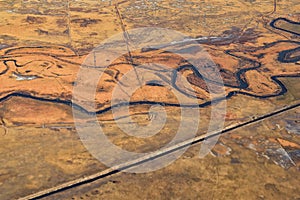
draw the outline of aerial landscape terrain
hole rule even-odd
[[[300,5],[300,1],[294,0],[91,0],[84,1],[78,0],[8,0],[0,2],[0,115],[0,199],[192,199],[300,199]]]

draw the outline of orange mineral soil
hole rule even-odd
[[[63,1],[9,0],[0,2],[0,195],[0,199],[37,198],[38,192],[46,191],[45,199],[131,199],[300,199],[299,174],[300,158],[300,109],[300,29],[299,0],[226,0],[202,0],[172,1],[145,0],[137,1],[129,0],[119,1],[71,0]],[[144,174],[133,174],[120,172],[56,192],[52,191],[54,187],[67,182],[82,179],[109,168],[92,156],[83,144],[75,126],[75,122],[91,123],[93,113],[104,132],[111,142],[123,149],[133,152],[151,152],[163,147],[174,138],[182,120],[182,105],[191,113],[195,110],[200,113],[200,120],[193,124],[197,129],[196,136],[204,136],[210,123],[221,117],[225,119],[224,128],[241,124],[256,119],[260,120],[222,134],[215,146],[206,157],[200,159],[198,155],[202,142],[195,143],[175,162],[160,170]],[[161,125],[150,123],[156,117],[151,110],[153,105],[159,105],[163,107],[167,116],[161,130],[151,137],[143,138],[128,135],[119,125],[143,127]],[[212,112],[212,105],[221,105],[226,101],[226,112]],[[173,34],[163,35],[162,31],[153,31],[152,27],[169,29]],[[191,123],[195,121],[195,117],[191,114],[184,117]],[[123,110],[126,101],[130,102],[128,113]],[[80,84],[84,86],[75,96],[76,87]],[[112,107],[117,114],[117,119],[113,114]],[[281,113],[273,114],[283,109]]]

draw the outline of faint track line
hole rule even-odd
[[[246,126],[262,121],[265,119],[281,114],[287,111],[291,110],[300,106],[300,102],[289,106],[287,106],[267,114],[260,116],[248,121],[232,125],[231,125],[220,131],[213,132],[208,135],[197,136],[197,137],[187,140],[157,152],[151,153],[146,156],[112,167],[92,175],[81,178],[71,181],[62,184],[39,192],[18,199],[20,200],[35,199],[39,199],[61,192],[65,191],[69,189],[95,181],[99,179],[107,177],[114,174],[118,173],[122,170],[131,168],[147,162],[171,153],[183,148],[187,147],[187,146],[196,144],[208,139],[237,129]]]
[[[142,87],[142,82],[136,69],[133,58],[130,48],[130,46],[129,41],[131,40],[128,31],[127,31],[124,23],[120,12],[118,8],[118,3],[116,3],[115,6],[116,13],[118,18],[119,18],[121,26],[123,33],[124,40],[126,44],[127,52],[128,52],[129,60],[130,65],[132,65],[133,69],[139,84],[139,87]],[[122,89],[122,87],[121,86],[121,90],[127,94],[130,97],[128,93]],[[143,96],[145,100],[145,97],[143,93],[142,93]]]

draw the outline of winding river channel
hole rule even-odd
[[[110,110],[115,107],[133,105],[156,105],[180,107],[189,107],[193,108],[198,107],[205,107],[217,102],[225,100],[230,98],[235,95],[239,94],[253,97],[263,99],[279,96],[284,94],[288,91],[284,84],[278,79],[284,77],[300,77],[299,73],[292,75],[283,75],[279,74],[277,75],[271,76],[272,81],[276,83],[280,88],[279,92],[273,93],[275,94],[258,95],[244,91],[239,90],[248,88],[249,84],[245,78],[243,78],[246,72],[253,70],[259,69],[262,65],[262,63],[252,59],[237,55],[232,50],[228,50],[224,53],[235,58],[251,63],[250,67],[241,69],[237,71],[234,75],[237,81],[238,85],[234,85],[225,83],[224,86],[237,89],[235,91],[231,91],[224,97],[205,102],[200,104],[186,105],[171,103],[160,102],[150,101],[136,101],[128,103],[122,103],[105,108],[97,111],[96,114],[101,114],[106,112]],[[36,96],[32,94],[20,91],[21,92],[13,92],[1,98],[0,97],[0,102],[4,101],[12,97],[19,97],[60,104],[64,104],[70,106],[72,106],[77,109],[88,114],[95,114],[88,111],[79,105],[73,103],[71,99],[52,98],[48,98]],[[293,63],[298,64],[300,69],[299,63],[297,63],[300,59],[300,42],[296,41],[288,40],[283,40],[267,44],[262,47],[258,47],[261,49],[266,49],[271,47],[280,43],[292,43],[299,46],[295,48],[286,50],[280,52],[277,57],[277,61],[281,63]],[[220,84],[222,83],[217,83],[207,78],[203,77],[197,69],[193,65],[189,64],[185,64],[174,70],[171,79],[171,83],[172,87],[178,90],[186,95],[188,95],[177,86],[176,82],[177,76],[177,72],[187,69],[192,70],[196,77],[216,84]],[[280,27],[276,27],[276,22],[280,21],[284,21],[291,24],[295,25],[299,25],[300,23],[296,22],[283,18],[278,18],[273,20],[270,24],[270,26],[276,29],[297,35],[299,34],[290,30],[286,30]],[[14,62],[15,66],[19,67],[16,60],[10,58],[6,60],[4,55],[4,57],[2,57],[4,69],[0,69],[0,76],[5,74],[9,70],[9,66],[7,63],[10,61]],[[150,86],[156,87],[160,87],[160,85],[154,83]]]

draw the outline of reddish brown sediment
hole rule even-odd
[[[77,78],[77,74],[86,56],[78,56],[71,50],[64,47],[51,46],[49,47],[23,47],[2,49],[1,67],[4,71],[1,75],[1,98],[14,93],[22,93],[46,99],[57,99],[71,101],[73,85]],[[208,47],[206,49],[219,70],[227,93],[235,91],[241,91],[251,95],[261,97],[273,95],[275,96],[281,91],[281,86],[270,78],[274,76],[299,76],[299,65],[292,63],[282,63],[278,61],[279,54],[283,51],[295,48],[299,46],[297,43],[283,41],[260,47],[246,49],[242,51],[232,50],[228,53],[221,51],[217,51]],[[178,55],[168,52],[164,52],[160,50],[153,50],[145,53],[140,51],[132,52],[135,64],[138,68],[143,65],[151,62],[166,67],[162,68],[149,65],[147,68],[148,73],[158,74],[150,81],[164,83],[164,85],[174,86],[178,87],[179,91],[185,94],[191,93],[187,88],[172,75],[172,70],[181,68],[178,72],[192,85],[200,104],[211,100],[208,95],[207,82],[215,80],[210,71],[201,68],[200,71],[189,67],[190,64]],[[113,90],[121,79],[123,75],[137,67],[130,65],[126,59],[121,57],[106,68],[98,84],[98,89],[96,95],[96,110],[102,110],[108,108],[111,103],[110,101]],[[173,104],[178,101],[170,96],[172,92],[164,87],[159,87],[148,85],[142,87],[131,96],[131,101],[135,102],[148,100],[149,101]],[[199,77],[196,72],[200,73],[202,77]],[[179,67],[187,65],[184,69]],[[166,72],[160,72],[163,68]],[[204,68],[207,64],[203,63]]]
[[[200,111],[200,123],[195,122],[195,115],[184,116],[197,127],[197,136],[204,136],[210,124],[225,117],[225,127],[237,126],[249,121],[256,122],[221,135],[211,155],[199,160],[200,142],[190,149],[179,159],[169,166],[156,172],[144,174],[115,174],[99,180],[50,195],[46,199],[114,199],[118,198],[141,199],[168,199],[172,198],[205,199],[271,199],[275,197],[282,199],[297,199],[299,195],[299,108],[291,109],[273,117],[256,121],[259,117],[299,103],[300,96],[299,67],[299,8],[297,0],[267,1],[206,0],[170,1],[38,1],[28,0],[24,1],[0,1],[0,120],[0,199],[15,199],[48,189],[50,191],[58,185],[100,173],[108,168],[91,155],[83,145],[76,130],[73,113],[83,117],[75,121],[92,123],[93,118],[82,113],[93,110],[82,102],[76,102],[86,110],[72,108],[73,90],[79,71],[86,69],[96,76],[98,72],[104,72],[96,88],[95,101],[99,125],[112,143],[129,152],[152,152],[166,145],[175,136],[182,121],[180,102],[175,95],[179,93],[188,104],[192,98],[194,104],[187,109],[191,113],[195,110]],[[113,91],[119,82],[125,92],[133,83],[139,86],[139,81],[123,80],[126,74],[134,70],[148,73],[146,82],[130,96],[129,101],[138,103],[129,106],[129,114],[120,107],[116,109],[117,119],[110,109]],[[122,31],[130,33],[131,29],[151,26],[178,31],[187,36],[182,42],[168,35],[166,44],[155,44],[152,49],[149,40],[142,49],[135,49],[133,41],[144,41],[143,34],[136,38],[129,34],[122,35]],[[148,138],[136,138],[120,129],[119,124],[145,127],[157,116],[149,109],[156,104],[162,105],[168,115],[164,127],[155,135]],[[122,41],[128,45],[128,52],[114,60],[106,61],[112,57],[111,52],[105,52],[96,61],[103,61],[101,66],[88,61],[88,54],[106,39],[121,32],[119,41],[109,44],[118,50],[118,42]],[[227,96],[225,113],[219,110],[212,113],[210,86],[223,85],[225,92],[219,96]],[[209,66],[213,60],[224,83],[216,83],[216,73]],[[200,70],[194,62],[201,57]],[[84,77],[88,86],[92,77]],[[159,39],[161,32],[150,36]],[[289,23],[278,18],[285,18],[295,23]],[[142,82],[143,76],[135,77]],[[269,24],[275,20],[275,27]]]

